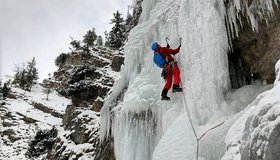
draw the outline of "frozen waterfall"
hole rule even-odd
[[[227,8],[222,0],[144,0],[142,4],[143,9],[139,24],[131,31],[127,42],[124,48],[125,56],[125,64],[121,69],[122,77],[114,85],[110,95],[106,100],[101,113],[101,129],[100,134],[102,139],[113,136],[115,155],[117,160],[167,160],[174,159],[179,160],[194,159],[196,154],[196,141],[186,116],[183,101],[183,93],[167,93],[171,98],[171,102],[161,102],[160,97],[161,90],[164,82],[160,75],[161,71],[152,61],[153,53],[150,48],[151,42],[156,41],[160,44],[165,45],[165,37],[169,37],[171,41],[171,48],[179,46],[179,38],[182,37],[182,47],[180,53],[175,56],[181,70],[182,84],[186,101],[198,133],[202,133],[213,124],[225,119],[238,111],[234,107],[242,105],[245,107],[256,94],[264,90],[261,85],[254,86],[241,90],[238,94],[243,95],[247,101],[243,102],[229,103],[226,96],[233,98],[237,94],[229,94],[230,84],[228,69],[227,52],[230,48],[228,35],[232,37],[231,33],[238,32],[238,18],[241,22],[239,14],[245,10],[254,29],[257,30],[257,22],[254,16],[252,5],[242,8],[247,0],[237,0],[229,1]],[[224,138],[233,120],[226,122],[224,126],[213,134],[207,137],[200,143],[209,145],[204,145],[203,151],[200,156],[206,159],[216,159],[224,153]],[[210,145],[216,141],[218,145]],[[228,34],[227,27],[231,30]],[[269,5],[263,5],[269,9]]]

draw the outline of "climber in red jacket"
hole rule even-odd
[[[170,99],[167,95],[168,92],[172,85],[172,79],[174,76],[174,83],[172,89],[173,92],[182,92],[182,88],[179,87],[181,81],[180,76],[180,70],[177,64],[178,63],[174,61],[173,55],[174,55],[180,52],[181,43],[177,49],[171,49],[169,48],[169,44],[167,44],[167,47],[161,47],[158,43],[154,42],[152,46],[152,48],[155,52],[159,52],[166,62],[166,64],[163,68],[163,76],[166,81],[166,83],[162,91],[162,95],[161,93],[162,98],[160,99],[165,100],[170,100]]]

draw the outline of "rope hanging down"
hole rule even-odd
[[[218,127],[222,125],[222,123],[223,125],[225,121],[224,121],[213,127],[204,132],[199,138],[198,135],[194,127],[194,126],[193,122],[191,118],[189,109],[187,105],[184,92],[182,92],[184,107],[186,110],[187,115],[192,128],[192,129],[197,141],[197,147],[196,156],[196,160],[198,160],[199,146],[199,142],[209,131],[213,130]],[[165,39],[168,46],[169,46],[169,42],[168,44],[169,39],[167,36],[166,39]],[[181,36],[179,40],[180,45],[181,47],[182,40]]]
[[[187,105],[184,92],[182,92],[184,106],[186,107],[184,107],[186,110],[186,112],[190,123],[195,136],[197,141],[196,159],[197,160],[198,160],[199,148],[199,142],[209,131],[213,130],[218,127],[225,123],[225,121],[222,122],[215,126],[211,128],[206,131],[199,137],[198,136],[195,130],[193,122],[191,118],[189,109]]]

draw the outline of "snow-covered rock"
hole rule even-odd
[[[222,160],[245,160],[249,159],[272,160],[278,160],[280,157],[279,149],[280,147],[280,108],[280,86],[276,83],[272,89],[261,94],[241,113],[241,117],[233,124],[228,132],[225,140],[226,144],[227,151],[224,156]],[[278,78],[278,75],[277,70],[279,66],[278,62],[275,67]]]
[[[62,123],[62,117],[57,117],[48,112],[49,111],[55,112],[59,114],[63,115],[66,107],[70,102],[70,100],[60,96],[55,93],[51,93],[48,100],[46,100],[46,95],[43,91],[43,87],[36,85],[31,89],[31,93],[18,88],[12,88],[12,92],[13,98],[6,98],[0,106],[0,137],[1,135],[0,144],[0,159],[31,159],[26,157],[26,153],[28,149],[30,143],[38,131],[46,129],[49,130],[53,127],[59,128]],[[35,104],[40,104],[45,106],[46,108],[35,107]],[[47,155],[41,155],[38,157],[34,157],[34,159],[41,159]]]
[[[94,159],[113,158],[111,143],[100,144],[98,133],[100,128],[100,124],[99,112],[103,104],[105,96],[108,94],[116,79],[120,78],[119,71],[124,59],[122,51],[116,51],[100,46],[95,46],[88,51],[77,51],[66,54],[64,54],[66,58],[64,60],[61,64],[51,80],[45,80],[45,84],[51,84],[57,91],[65,96],[70,97],[72,101],[72,105],[68,105],[65,110],[65,114],[63,118],[63,129],[65,130],[58,134],[54,147],[48,155],[52,159],[74,158],[85,159],[89,158]],[[109,155],[105,155],[107,151]]]

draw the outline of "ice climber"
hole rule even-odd
[[[151,47],[154,52],[154,61],[159,67],[163,69],[162,75],[166,81],[166,83],[162,91],[161,96],[161,100],[170,100],[170,97],[167,96],[167,94],[172,85],[172,80],[174,76],[174,81],[172,89],[173,92],[182,92],[182,88],[180,88],[180,80],[181,82],[180,75],[180,70],[177,64],[178,63],[174,61],[173,55],[174,55],[180,52],[181,42],[177,49],[170,49],[170,47],[168,43],[167,42],[167,47],[161,47],[157,42],[153,42]]]

